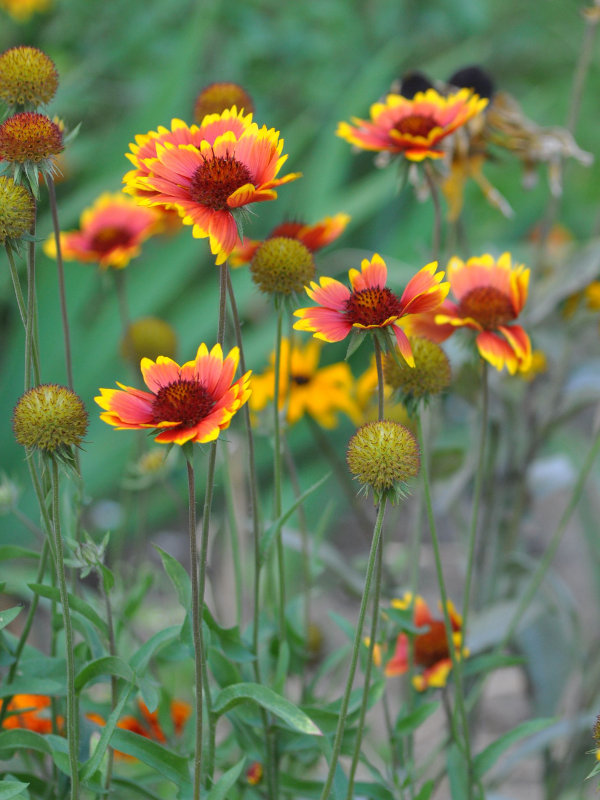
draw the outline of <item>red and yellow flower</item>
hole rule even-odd
[[[282,411],[286,407],[287,422],[291,425],[299,420],[307,413],[324,428],[333,428],[337,423],[337,412],[344,412],[358,425],[361,420],[360,410],[352,397],[354,380],[347,363],[344,362],[318,368],[321,345],[318,341],[311,340],[304,346],[293,344],[290,349],[289,339],[283,339],[281,346],[281,366],[279,386],[279,406]],[[252,391],[250,406],[253,411],[258,412],[264,409],[274,399],[274,353],[269,368],[261,375],[253,376],[251,383]]]
[[[91,206],[83,211],[80,218],[80,230],[60,233],[61,252],[65,260],[75,260],[85,263],[97,263],[103,269],[121,269],[127,266],[131,259],[139,255],[142,243],[151,236],[163,230],[163,221],[160,213],[153,209],[139,206],[135,201],[121,193],[103,193]],[[53,235],[44,243],[44,251],[50,258],[56,258],[56,243]]]
[[[350,220],[350,216],[344,213],[339,213],[331,217],[325,217],[313,225],[305,224],[301,222],[287,221],[275,227],[266,239],[281,237],[296,239],[306,246],[311,252],[315,252],[329,245],[342,234]],[[244,238],[243,242],[238,242],[230,258],[231,266],[238,267],[250,262],[262,241]]]
[[[25,729],[41,734],[47,734],[52,733],[52,721],[50,713],[51,698],[45,695],[27,694],[17,694],[12,697],[7,709],[8,714],[1,725],[6,729],[12,729],[16,728]],[[63,717],[57,717],[57,723],[60,729],[63,724]]]
[[[413,685],[419,692],[427,689],[444,687],[452,667],[452,660],[444,620],[433,617],[425,600],[418,595],[414,598],[413,613],[413,623],[424,631],[413,636],[413,660],[418,673],[413,676]],[[394,654],[387,662],[384,670],[387,677],[403,675],[409,671],[409,643],[407,634],[399,633]],[[447,607],[452,629],[452,643],[457,659],[469,656],[468,650],[462,646],[462,618],[456,611],[452,603],[448,601]],[[391,601],[392,607],[401,610],[409,609],[413,600],[411,593],[405,593],[404,598]],[[379,650],[378,661],[382,657]]]
[[[153,141],[145,142],[146,147],[155,148],[155,155],[143,156],[140,147],[134,155],[139,167],[125,176],[127,191],[136,195],[138,202],[148,205],[160,205],[176,208],[186,224],[193,226],[192,233],[195,238],[209,238],[211,251],[216,257],[216,264],[224,263],[238,242],[237,224],[233,212],[252,203],[276,199],[276,188],[299,177],[299,173],[291,173],[280,178],[276,177],[288,156],[282,156],[283,141],[276,130],[258,126],[250,120],[252,115],[242,116],[233,108],[222,113],[205,117],[199,129],[196,125],[195,141],[188,143],[175,143],[169,135],[151,136]],[[192,137],[192,128],[187,134],[179,123],[178,137]]]
[[[156,429],[155,441],[182,445],[188,442],[204,443],[215,440],[223,429],[228,427],[233,416],[250,396],[250,371],[233,383],[239,360],[239,349],[234,347],[224,360],[221,345],[215,345],[210,352],[204,342],[198,349],[195,359],[180,366],[168,357],[158,356],[156,362],[144,357],[140,366],[144,380],[150,392],[119,384],[120,390],[100,389],[101,395],[94,399],[105,412],[100,419],[119,429]]]
[[[505,365],[511,374],[529,369],[531,362],[531,343],[528,335],[521,326],[513,324],[524,307],[527,297],[530,271],[522,265],[512,265],[510,253],[505,253],[497,259],[488,254],[472,258],[465,262],[457,257],[452,258],[448,266],[448,279],[458,303],[447,302],[442,310],[434,317],[437,324],[449,324],[456,327],[466,326],[477,331],[476,344],[481,356],[500,371]]]
[[[426,158],[442,158],[445,152],[438,146],[444,138],[478,114],[488,103],[487,98],[481,98],[467,88],[445,97],[432,88],[423,92],[417,92],[413,98],[407,98],[399,94],[388,94],[384,102],[374,103],[370,109],[370,121],[352,118],[353,125],[340,121],[336,134],[340,137],[362,149],[402,154],[411,161],[421,161]]]
[[[387,265],[377,253],[371,260],[363,259],[360,272],[354,268],[349,271],[351,289],[333,278],[320,277],[320,285],[313,282],[305,289],[308,295],[319,306],[299,309],[293,313],[301,319],[293,325],[297,329],[313,332],[316,338],[329,342],[340,341],[355,329],[362,330],[374,330],[391,327],[402,355],[411,366],[414,362],[408,338],[398,323],[400,319],[408,315],[437,309],[449,291],[449,283],[441,283],[445,273],[437,271],[437,262],[432,262],[421,269],[408,283],[401,297],[396,296],[386,285],[387,277]]]

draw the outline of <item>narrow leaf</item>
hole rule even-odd
[[[87,762],[83,764],[80,774],[81,780],[85,781],[91,777],[99,767],[122,712],[125,705],[129,697],[132,687],[130,685],[125,687],[115,707],[110,714],[105,725],[102,730],[97,746]]]
[[[10,624],[18,615],[22,611],[22,606],[18,606],[3,610],[0,614],[0,630]]]
[[[206,797],[206,800],[227,800],[227,794],[234,785],[241,774],[247,759],[244,757],[235,765],[223,774],[212,788]]]
[[[15,545],[2,545],[0,548],[0,561],[16,558],[39,559],[39,553],[33,550]]]
[[[495,764],[498,759],[511,745],[524,738],[548,727],[554,724],[557,720],[550,718],[543,718],[526,721],[520,724],[493,742],[476,756],[473,763],[475,777],[479,779]]]
[[[322,736],[322,733],[307,715],[296,706],[270,689],[261,685],[247,682],[227,687],[219,692],[213,703],[213,710],[217,715],[221,715],[240,703],[251,701],[256,703],[280,718],[295,730],[310,735]]]
[[[107,656],[98,659],[87,664],[75,677],[75,690],[80,691],[87,684],[96,680],[102,676],[109,675],[114,675],[118,677],[123,678],[130,683],[134,682],[134,674],[129,665],[122,658],[111,656]]]
[[[45,737],[37,733],[23,729],[14,729],[0,733],[0,750],[25,749],[31,749],[49,755],[51,754],[51,748]]]
[[[190,784],[190,777],[187,759],[175,753],[161,745],[136,733],[121,729],[115,729],[110,743],[113,747],[138,759],[152,768],[169,780],[173,781],[178,787],[182,788]]]
[[[180,605],[187,611],[191,608],[191,583],[189,575],[181,563],[177,561],[174,557],[158,546],[154,545],[161,558],[164,568],[176,591]]]
[[[404,717],[398,719],[395,728],[395,732],[399,735],[403,736],[411,733],[415,730],[430,716],[439,708],[440,704],[438,701],[432,701],[423,705],[411,713]]]
[[[88,603],[75,595],[68,593],[68,599],[71,611],[75,611],[90,621],[104,636],[108,636],[108,628],[106,623]],[[60,594],[58,588],[36,583],[31,583],[27,585],[35,593],[46,598],[60,603]]]
[[[29,785],[29,783],[24,783],[19,781],[3,780],[0,786],[0,800],[10,800],[10,798],[14,798],[20,796],[24,796],[25,791]]]

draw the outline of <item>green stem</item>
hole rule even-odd
[[[424,498],[429,524],[444,621],[446,636],[453,672],[455,676],[456,694],[456,701],[463,731],[462,738],[452,713],[449,717],[454,741],[465,757],[469,766],[468,771],[470,777],[472,773],[471,765],[472,761],[467,715],[465,707],[461,665],[461,661],[453,644],[453,630],[449,612],[449,601],[443,571],[441,554],[432,503],[428,467],[428,461],[424,441],[421,417],[417,414],[417,432],[421,454],[421,471],[423,479]],[[472,797],[472,789],[471,778],[469,778],[469,798]]]
[[[14,652],[13,660],[3,685],[10,685],[13,681],[18,668],[21,656],[28,638],[39,601],[39,594],[34,594],[30,605],[25,623]],[[36,577],[36,583],[41,583],[45,572],[49,548],[47,539],[43,545]],[[12,699],[12,695],[3,698],[2,706],[0,710],[0,729],[1,729],[8,707]]]
[[[27,309],[22,292],[19,278],[12,251],[7,243],[6,250],[9,263],[9,268],[17,302],[19,312],[25,331],[27,331]],[[39,383],[40,368],[39,365],[39,350],[37,344],[37,338],[33,336],[32,349],[34,374],[36,375],[36,382]]]
[[[25,338],[25,350],[24,383],[25,391],[27,391],[32,387],[31,378],[31,371],[33,359],[33,354],[37,346],[39,353],[39,347],[34,334],[35,330],[34,319],[36,314],[35,269],[35,244],[36,220],[35,215],[30,230],[32,241],[28,242],[27,249],[27,278],[28,282],[27,295],[27,310]],[[34,365],[34,377],[35,385],[39,385],[40,381],[40,375],[39,364]],[[34,198],[35,209],[37,213],[37,203]]]
[[[254,439],[248,402],[242,407],[248,448],[248,468],[250,499],[250,511],[252,520],[254,563],[252,649],[254,657],[253,662],[253,669],[256,682],[261,683],[261,673],[259,655],[260,585],[261,572],[260,559],[260,541],[261,533],[260,510],[258,494],[258,482],[255,457]],[[264,733],[268,800],[277,800],[275,763],[267,713],[264,708],[260,707],[261,719]],[[240,319],[232,283],[228,271],[227,276],[227,286],[235,333],[240,359],[240,368],[243,375],[247,372]]]
[[[106,589],[106,585],[102,574],[100,574],[100,582],[105,603],[105,607],[108,630],[109,653],[113,657],[117,655],[116,643],[114,629],[112,610],[109,593]],[[108,751],[107,765],[105,779],[105,789],[107,793],[110,788],[113,768],[114,756],[114,750],[111,746]],[[111,674],[111,710],[115,709],[117,702],[117,677]]]
[[[61,316],[64,342],[66,370],[68,386],[73,392],[73,376],[72,367],[71,344],[66,299],[63,258],[61,249],[60,234],[55,186],[54,181],[51,175],[47,173],[46,177],[56,248],[56,256]]]
[[[194,650],[195,723],[194,775],[193,792],[193,800],[199,800],[201,787],[202,755],[202,730],[203,726],[202,679],[202,650],[200,598],[198,582],[198,557],[196,539],[196,508],[194,467],[192,461],[188,457],[187,464],[189,508],[188,515],[188,525],[190,556],[190,567],[192,602],[192,634]]]
[[[274,449],[273,472],[273,517],[276,521],[281,515],[282,511],[281,465],[281,441],[279,401],[280,397],[282,323],[283,315],[280,306],[277,311],[274,365],[274,397],[273,401],[274,417]],[[283,542],[281,529],[279,527],[276,538],[276,549],[279,587],[278,620],[280,643],[285,642],[285,608],[286,604],[285,587],[285,568]]]
[[[352,800],[353,796],[355,776],[359,760],[364,728],[373,662],[373,654],[376,642],[382,579],[382,560],[384,536],[383,532],[378,545],[373,598],[373,606],[369,645],[365,670],[364,684],[354,751],[350,770],[348,788],[346,800]]]
[[[127,298],[126,281],[126,270],[122,269],[113,270],[118,306],[123,338],[127,338],[131,324],[131,320]]]
[[[387,499],[385,495],[379,504],[368,562],[364,587],[354,639],[349,671],[342,700],[328,773],[321,796],[321,800],[327,800],[331,791],[339,757],[345,728],[349,702],[356,670],[359,653],[362,642],[362,633],[372,580],[375,569],[376,556],[381,536]]]
[[[574,133],[579,114],[585,81],[587,76],[594,52],[594,41],[597,33],[598,23],[598,16],[592,15],[585,17],[586,30],[585,30],[584,39],[579,52],[579,58],[573,80],[573,85],[570,94],[571,101],[570,103],[566,127],[572,133]]]
[[[378,418],[381,422],[384,418],[384,393],[385,389],[383,369],[381,346],[376,335],[373,338],[375,353],[375,358],[378,380]]]
[[[59,509],[59,482],[57,460],[50,456],[51,466],[52,500],[52,517],[56,556],[56,565],[60,598],[63,614],[65,637],[66,664],[67,700],[66,721],[71,782],[71,800],[77,800],[79,796],[77,716],[77,709],[75,689],[75,668],[73,646],[73,636],[66,580]]]
[[[463,637],[467,637],[467,628],[473,570],[475,552],[476,548],[479,509],[482,491],[485,460],[485,456],[488,422],[488,372],[487,363],[482,358],[482,389],[481,426],[478,458],[475,476],[472,513],[468,541],[467,563],[464,586],[462,613]]]
[[[438,188],[431,167],[428,163],[424,163],[424,172],[432,199],[434,210],[434,223],[432,241],[432,258],[435,262],[439,259],[441,236],[441,211]]]
[[[224,490],[228,516],[231,551],[233,564],[236,619],[236,625],[241,628],[243,620],[243,596],[244,592],[242,563],[240,551],[240,534],[235,505],[235,494],[233,485],[232,464],[227,448],[225,454],[225,463],[223,467]]]

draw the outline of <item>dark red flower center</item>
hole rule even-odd
[[[439,126],[439,122],[428,116],[416,114],[410,114],[397,122],[394,127],[395,130],[402,134],[413,136],[418,136],[426,138],[432,129]]]
[[[131,232],[119,226],[108,226],[101,229],[94,234],[91,239],[91,245],[93,250],[104,255],[118,247],[130,246],[132,238]]]
[[[153,402],[153,417],[152,422],[157,424],[162,421],[179,422],[183,428],[193,427],[206,417],[215,404],[215,400],[203,385],[197,381],[179,380],[161,388],[156,395]]]
[[[426,633],[416,636],[414,642],[414,657],[415,663],[427,669],[440,661],[449,657],[448,643],[446,633],[444,621],[433,621],[429,623],[429,629]]]
[[[498,289],[492,286],[481,286],[473,289],[464,296],[459,305],[459,313],[463,316],[473,317],[485,330],[493,330],[514,320],[517,315],[514,310],[510,297]]]
[[[369,288],[353,292],[346,302],[345,316],[349,323],[364,326],[382,326],[391,317],[401,316],[402,306],[400,301],[390,289],[384,288]]]
[[[290,376],[293,384],[297,386],[301,386],[305,385],[309,383],[311,379],[311,377],[305,375],[297,374],[293,374]]]
[[[197,168],[192,177],[190,189],[190,193],[193,200],[214,210],[227,209],[227,200],[231,194],[244,185],[253,182],[251,174],[247,166],[234,158],[232,155],[222,156],[203,157],[203,161]]]

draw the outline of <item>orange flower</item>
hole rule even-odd
[[[125,175],[128,191],[137,195],[139,203],[150,205],[163,205],[176,208],[186,224],[192,225],[194,238],[209,238],[211,251],[216,257],[216,264],[224,263],[238,242],[237,224],[233,212],[252,203],[276,199],[276,187],[300,177],[298,173],[291,173],[280,178],[276,177],[287,157],[281,155],[284,141],[279,138],[279,132],[250,122],[251,115],[242,118],[233,107],[218,115],[210,115],[204,118],[202,125],[195,133],[195,141],[188,144],[174,143],[167,134],[160,142],[149,142],[149,146],[157,148],[155,156],[141,157],[139,150],[135,157],[140,163],[140,168]],[[192,129],[186,134],[179,123],[179,137],[192,136]]]
[[[398,94],[389,94],[383,103],[379,102],[372,105],[370,109],[371,122],[353,117],[355,127],[345,122],[340,122],[336,133],[340,137],[362,149],[403,154],[408,160],[421,161],[426,158],[441,158],[445,153],[437,146],[448,135],[479,113],[489,101],[478,96],[466,88],[445,97],[432,88],[422,92],[417,92],[412,99]]]
[[[142,243],[151,236],[161,231],[163,226],[160,214],[153,209],[140,207],[135,201],[120,193],[103,193],[92,206],[82,212],[80,220],[80,231],[61,232],[60,237],[62,255],[65,260],[75,260],[85,263],[98,263],[102,269],[121,269],[127,266],[131,259],[139,255]],[[53,235],[44,243],[44,251],[50,258],[56,258],[56,243]]]
[[[478,331],[476,342],[480,355],[500,371],[506,365],[511,374],[529,369],[531,362],[531,345],[529,337],[522,327],[512,324],[524,307],[527,298],[529,278],[529,270],[522,265],[512,266],[510,253],[505,253],[496,260],[489,254],[471,258],[466,263],[454,256],[448,266],[448,278],[458,304],[447,302],[435,318],[436,324],[448,324],[458,327],[465,326]]]
[[[415,365],[407,336],[398,324],[399,320],[407,315],[436,309],[444,299],[449,289],[449,283],[440,283],[445,273],[436,271],[438,262],[432,262],[420,270],[408,283],[401,297],[397,297],[386,285],[387,269],[385,262],[377,253],[371,260],[363,259],[360,272],[354,269],[349,271],[351,290],[337,280],[327,277],[321,277],[319,285],[313,282],[306,289],[308,296],[320,305],[316,307],[302,308],[293,313],[302,319],[295,323],[294,328],[312,332],[316,338],[329,342],[335,342],[343,339],[356,328],[360,330],[372,330],[391,327],[402,355],[409,364]]]
[[[52,733],[52,722],[49,712],[51,700],[48,696],[31,694],[15,694],[9,704],[7,710],[9,714],[3,722],[3,728],[8,729],[21,728],[42,734]],[[63,718],[57,716],[57,726],[62,729]]]
[[[272,230],[267,239],[282,237],[295,239],[299,241],[312,252],[322,249],[331,243],[341,235],[350,220],[350,216],[344,213],[339,213],[332,217],[326,217],[313,225],[289,221],[283,222]],[[245,238],[243,242],[238,242],[230,258],[231,266],[238,267],[250,262],[262,241]]]
[[[147,358],[141,360],[141,369],[144,380],[151,392],[147,392],[119,384],[122,390],[100,389],[101,395],[94,399],[105,412],[100,415],[102,420],[119,429],[154,429],[159,431],[155,441],[182,445],[189,441],[202,443],[215,440],[223,429],[227,428],[236,411],[245,403],[250,395],[249,383],[250,371],[232,384],[239,360],[239,351],[235,347],[224,360],[221,346],[217,343],[210,352],[204,342],[198,349],[195,359],[180,366],[169,357],[159,356],[155,362]]]
[[[425,628],[424,632],[415,635],[413,639],[413,654],[415,666],[420,672],[413,677],[413,685],[420,692],[430,687],[437,688],[445,686],[452,667],[452,663],[444,621],[433,617],[424,599],[417,595],[414,600],[413,613],[413,623],[420,628]],[[409,655],[408,638],[405,633],[400,633],[397,639],[395,653],[385,666],[385,674],[389,677],[404,674],[409,671]],[[469,656],[468,650],[462,647],[462,618],[456,611],[452,603],[448,600],[448,611],[453,632],[453,645],[458,658]],[[392,607],[402,610],[410,608],[412,597],[411,593],[405,593],[403,600],[392,600]]]

